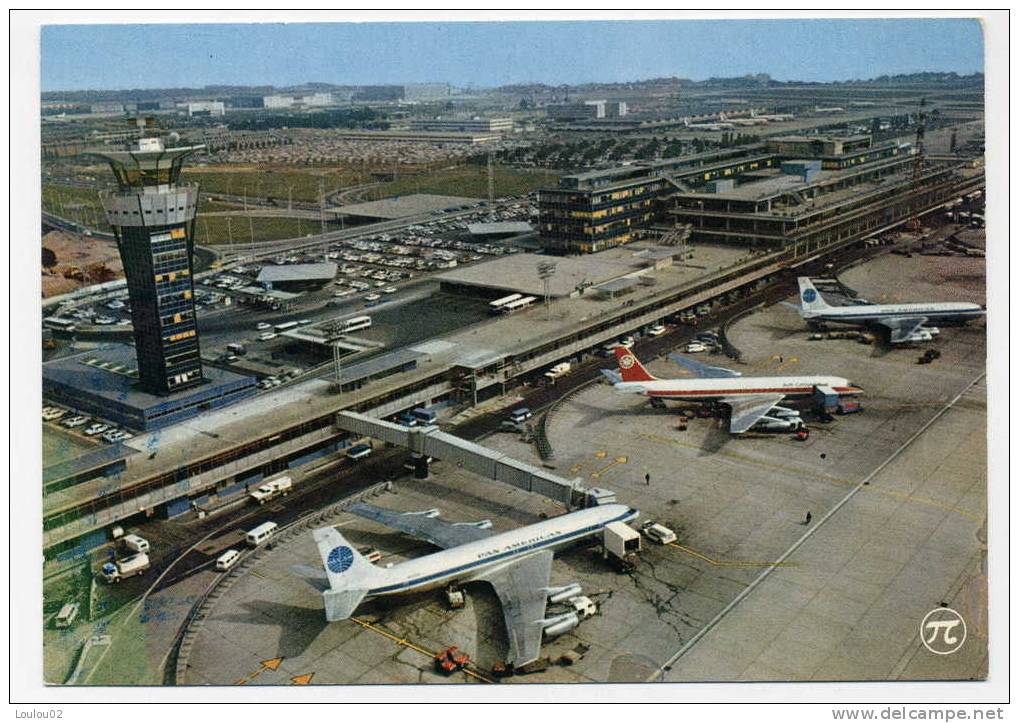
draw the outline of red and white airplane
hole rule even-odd
[[[720,367],[711,367],[671,353],[670,358],[692,371],[697,378],[685,379],[660,379],[650,374],[632,352],[622,347],[615,347],[615,355],[619,371],[602,370],[618,392],[640,394],[655,399],[670,399],[724,404],[731,409],[729,431],[735,434],[744,432],[755,426],[777,428],[790,411],[775,405],[787,397],[805,397],[820,393],[827,395],[850,396],[860,395],[863,391],[844,378],[832,376],[786,376],[742,377],[740,373]]]

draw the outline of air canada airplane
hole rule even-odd
[[[508,660],[517,668],[539,658],[542,636],[556,635],[575,627],[580,621],[575,611],[545,619],[546,606],[581,594],[580,585],[548,587],[554,551],[583,538],[600,533],[608,524],[633,520],[640,512],[621,504],[606,504],[576,511],[507,532],[492,533],[490,520],[473,523],[450,523],[439,519],[439,510],[403,513],[359,502],[349,511],[432,543],[444,550],[384,568],[373,565],[333,527],[316,529],[313,533],[326,572],[295,565],[293,570],[322,592],[327,622],[348,619],[364,599],[426,590],[454,583],[484,581],[491,584],[502,606],[509,642]]]
[[[711,367],[671,353],[670,358],[693,372],[698,377],[691,379],[660,379],[650,374],[630,350],[616,346],[615,353],[619,371],[601,370],[619,392],[645,395],[653,399],[669,399],[699,402],[713,402],[725,405],[730,409],[729,432],[735,434],[746,432],[752,428],[780,430],[789,428],[789,423],[782,421],[789,410],[777,406],[784,398],[810,396],[818,392],[828,395],[853,396],[861,394],[862,390],[844,378],[832,376],[782,376],[742,377],[740,373],[721,367]]]
[[[890,344],[929,341],[940,332],[935,326],[925,326],[929,322],[944,324],[963,324],[971,320],[985,316],[986,310],[975,303],[959,302],[941,302],[882,304],[856,303],[844,306],[830,306],[817,290],[809,277],[799,277],[800,303],[798,310],[802,318],[810,324],[825,323],[836,323],[875,327],[887,333]]]

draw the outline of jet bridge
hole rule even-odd
[[[339,429],[402,447],[422,456],[424,460],[431,457],[467,470],[477,475],[556,500],[570,508],[587,507],[617,501],[613,492],[599,488],[586,488],[580,484],[580,478],[566,479],[541,468],[516,460],[505,454],[441,431],[435,426],[408,427],[388,421],[353,412],[344,411],[337,414],[335,424]]]

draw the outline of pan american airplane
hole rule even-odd
[[[831,306],[823,298],[809,277],[799,277],[800,305],[797,310],[808,324],[836,323],[875,327],[888,334],[890,344],[930,341],[940,332],[935,326],[925,326],[929,322],[944,324],[964,324],[968,321],[985,316],[986,310],[975,303],[961,302],[939,302],[882,304],[856,303],[844,306]]]
[[[712,367],[672,353],[669,357],[695,374],[695,379],[660,379],[650,374],[631,351],[621,346],[614,349],[619,371],[601,370],[618,392],[639,394],[661,400],[669,399],[693,402],[713,402],[730,408],[729,432],[735,434],[743,433],[753,428],[778,431],[792,428],[788,420],[791,410],[776,406],[787,397],[807,397],[819,392],[826,395],[853,396],[861,394],[862,390],[844,378],[832,376],[781,376],[743,377],[740,373],[721,367]]]
[[[546,606],[581,594],[578,583],[560,587],[548,587],[554,551],[597,533],[612,523],[631,521],[640,513],[622,504],[605,504],[569,513],[507,532],[492,533],[490,521],[455,523],[439,520],[439,510],[404,513],[358,502],[349,511],[436,545],[443,550],[384,568],[373,565],[333,526],[313,531],[325,571],[295,565],[293,570],[322,592],[327,622],[347,620],[364,599],[435,589],[453,583],[482,581],[490,583],[501,603],[509,642],[508,660],[517,668],[538,659],[543,636],[557,635],[575,627],[580,621],[575,611],[545,619]]]

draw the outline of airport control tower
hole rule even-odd
[[[125,273],[130,299],[139,378],[143,388],[150,393],[164,395],[195,386],[204,382],[194,304],[193,267],[193,232],[199,197],[197,184],[178,183],[184,159],[203,146],[167,147],[161,138],[142,138],[128,150],[92,150],[90,154],[103,158],[110,164],[119,186],[118,190],[100,194],[107,218],[115,234]]]

